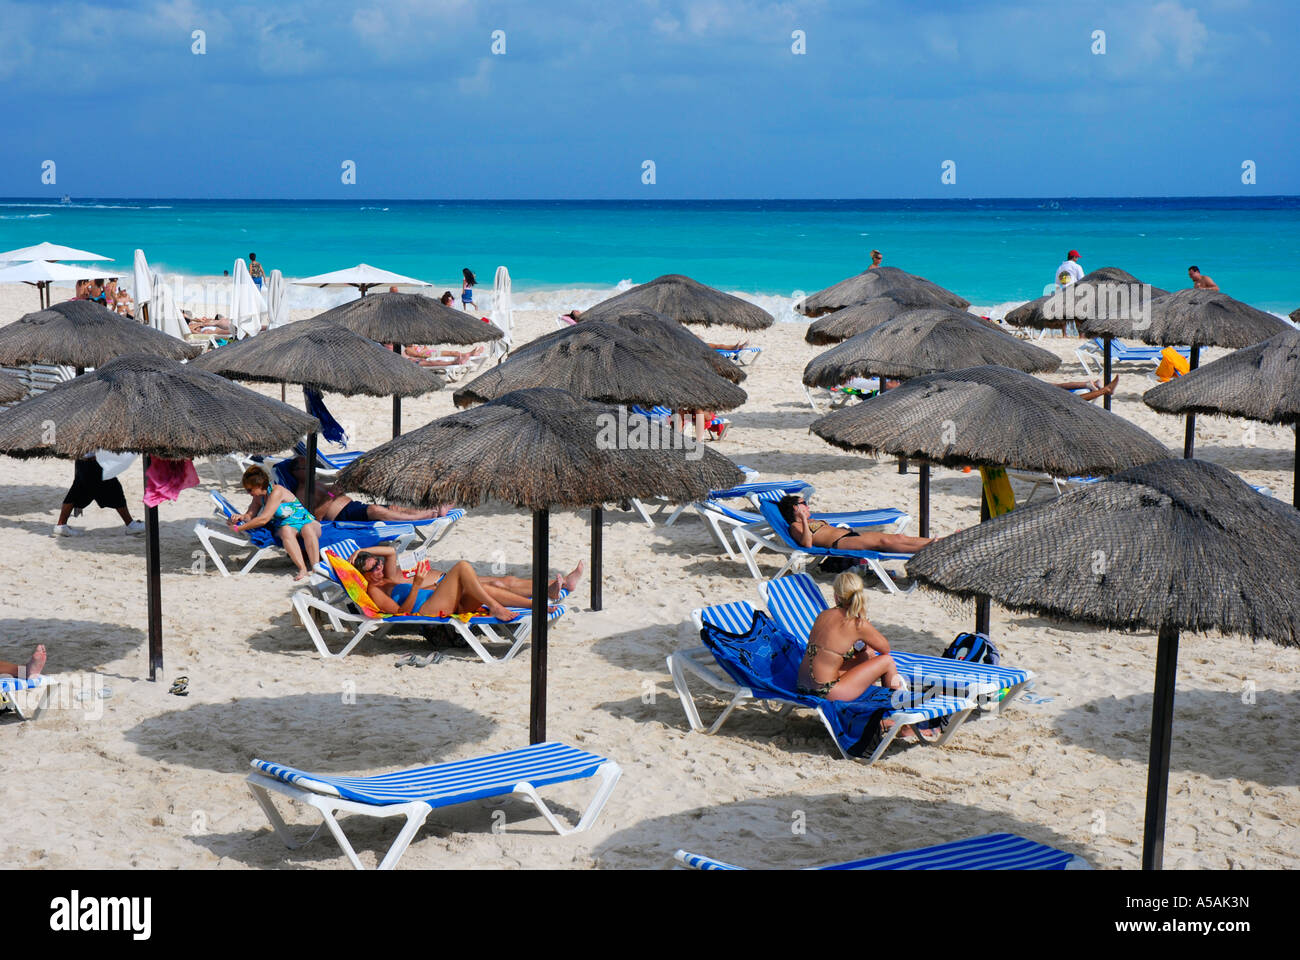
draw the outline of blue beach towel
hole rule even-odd
[[[325,405],[322,394],[310,388],[304,386],[303,391],[308,414],[317,418],[321,425],[321,434],[327,441],[340,445],[346,445],[348,440],[345,430],[332,415]]]
[[[878,737],[880,721],[897,709],[912,706],[913,696],[903,694],[904,703],[894,705],[892,692],[875,685],[854,701],[833,701],[797,693],[797,675],[804,653],[804,648],[762,611],[756,611],[750,629],[735,635],[706,622],[701,630],[701,639],[725,672],[737,683],[749,688],[757,699],[781,700],[820,710],[827,719],[832,732],[843,751],[853,757],[869,755]]]

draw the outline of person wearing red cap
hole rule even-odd
[[[1078,251],[1073,249],[1068,252],[1066,260],[1061,263],[1056,270],[1054,276],[1054,281],[1064,273],[1068,273],[1072,277],[1072,282],[1076,282],[1084,277],[1084,271],[1078,262],[1080,255]]]

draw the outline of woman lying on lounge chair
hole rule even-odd
[[[410,581],[404,578],[397,562],[397,554],[395,548],[379,545],[355,553],[350,562],[367,579],[367,593],[384,614],[398,615],[443,616],[452,613],[474,613],[487,606],[489,614],[503,621],[515,619],[519,614],[505,608],[510,606],[527,608],[531,606],[531,581],[516,577],[480,578],[468,562],[460,560],[447,571],[431,570]],[[558,577],[550,584],[549,599],[559,600],[561,588],[572,590],[582,573],[582,563],[566,577]]]
[[[319,544],[321,525],[286,488],[272,482],[266,470],[259,466],[250,466],[243,475],[242,486],[253,497],[249,510],[227,520],[232,530],[239,531],[266,526],[271,528],[298,569],[295,581],[309,577],[309,565],[315,565],[320,559]],[[304,547],[307,558],[304,563]]]
[[[791,537],[806,548],[814,546],[847,550],[864,550],[886,552],[913,553],[933,542],[935,538],[916,537],[832,526],[824,521],[812,519],[809,508],[800,495],[787,495],[780,500],[778,505],[781,515],[789,525]]]
[[[318,479],[312,511],[315,517],[321,521],[367,522],[405,522],[429,520],[447,515],[454,505],[446,504],[437,509],[420,509],[381,504],[369,504],[357,501],[331,484],[321,483]],[[304,488],[306,477],[305,456],[294,457],[291,469],[299,490]]]

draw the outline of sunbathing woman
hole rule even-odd
[[[298,570],[294,580],[299,581],[309,577],[309,565],[315,565],[320,559],[321,525],[285,487],[272,483],[266,470],[259,466],[251,466],[245,472],[242,479],[243,488],[253,496],[249,510],[228,520],[228,524],[235,532],[267,526],[273,530]]]
[[[369,595],[385,614],[438,616],[454,613],[473,613],[486,606],[492,616],[506,622],[520,615],[505,606],[531,607],[531,582],[520,578],[480,578],[467,561],[459,561],[447,571],[430,570],[417,580],[406,580],[399,569],[395,548],[380,545],[354,553],[351,562],[367,581]],[[550,587],[550,599],[559,600],[561,587],[572,590],[581,574],[581,564],[567,577],[557,577]]]
[[[833,526],[827,522],[811,519],[811,511],[800,495],[788,495],[779,500],[778,507],[783,518],[789,525],[791,536],[804,547],[818,546],[827,548],[836,547],[847,550],[865,550],[904,553],[913,553],[933,542],[935,538],[914,537],[868,530],[856,530]]]
[[[1075,394],[1082,400],[1089,401],[1105,395],[1113,395],[1118,384],[1119,376],[1115,375],[1109,383],[1103,386],[1099,380],[1066,382],[1055,385],[1072,392],[1081,391]]]
[[[43,644],[38,644],[28,662],[24,665],[0,660],[0,676],[8,676],[23,679],[31,679],[39,676],[45,665],[47,657],[46,649]]]

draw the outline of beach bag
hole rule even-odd
[[[941,657],[967,662],[978,663],[995,666],[1000,664],[1000,654],[989,638],[981,633],[962,632],[953,641],[943,652]]]
[[[837,556],[824,556],[818,565],[819,571],[829,575],[835,575],[855,568],[859,563],[858,558]]]

